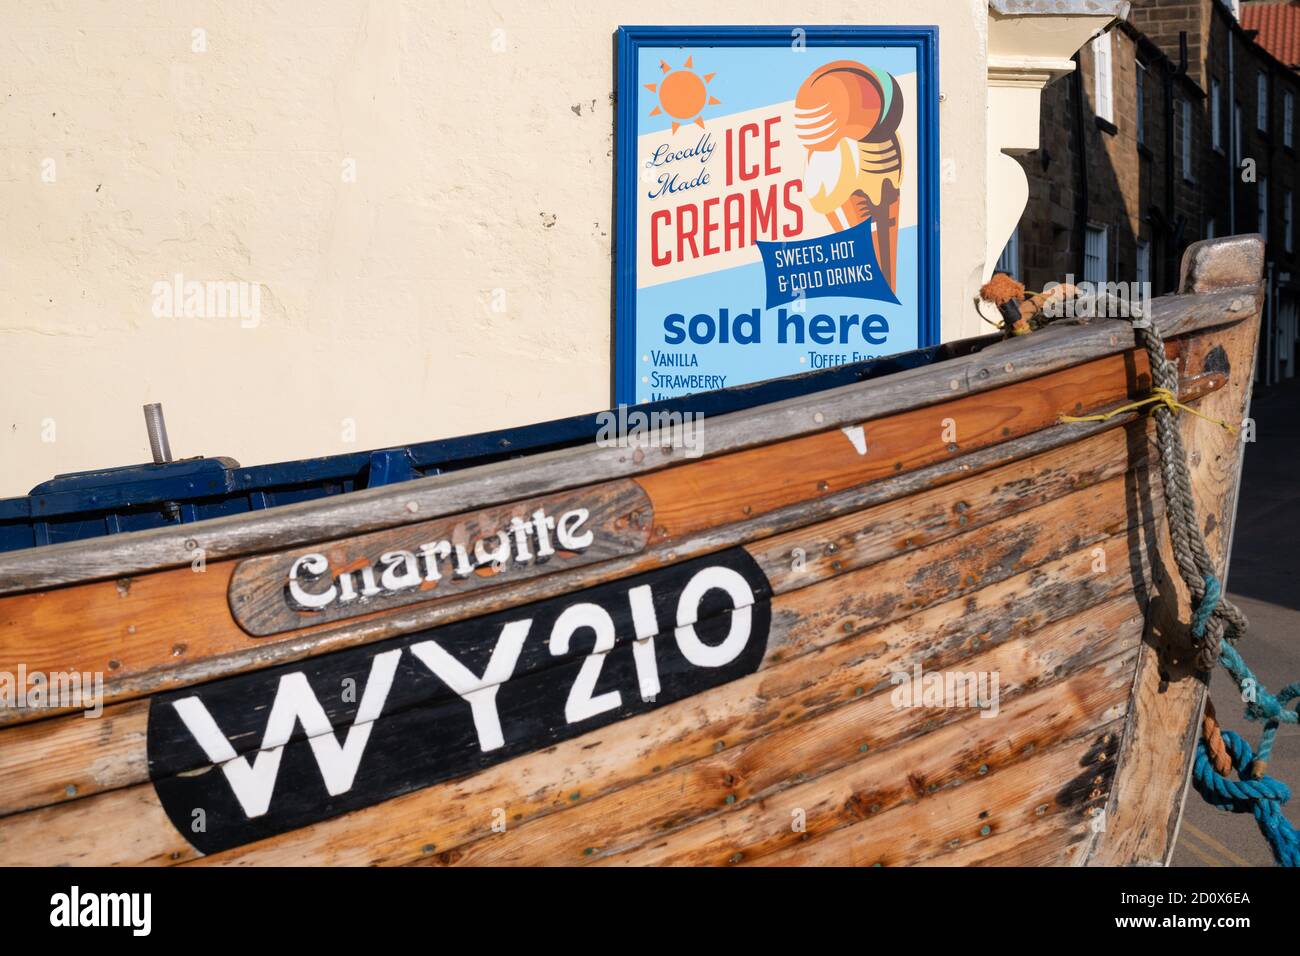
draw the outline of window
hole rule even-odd
[[[1261,70],[1257,72],[1257,130],[1262,131],[1268,131],[1268,79],[1265,71]]]
[[[1137,246],[1135,277],[1136,282],[1140,284],[1150,284],[1150,243],[1139,239]]]
[[[1257,212],[1257,230],[1267,242],[1268,236],[1268,176],[1260,176],[1257,186],[1258,207]]]
[[[1015,278],[1019,278],[1019,228],[1017,224],[998,260],[994,271],[1004,272]]]
[[[1211,135],[1212,145],[1215,150],[1221,153],[1223,152],[1223,143],[1221,121],[1221,106],[1222,90],[1221,85],[1217,79],[1211,79]]]
[[[1293,193],[1290,189],[1284,193],[1283,212],[1284,244],[1285,252],[1289,254],[1293,251]]]
[[[1136,65],[1136,141],[1140,145],[1145,144],[1145,104],[1146,68],[1139,61]]]
[[[1099,284],[1107,281],[1107,261],[1108,229],[1104,226],[1090,226],[1086,227],[1084,265],[1084,280],[1094,284]]]
[[[1191,102],[1184,97],[1180,102],[1181,132],[1180,140],[1182,177],[1188,181],[1193,181],[1192,132],[1192,117]]]
[[[1294,145],[1294,108],[1295,98],[1293,92],[1287,91],[1284,96],[1283,124],[1283,145],[1291,149]]]
[[[1094,107],[1096,116],[1109,122],[1113,122],[1113,107],[1111,59],[1112,39],[1108,32],[1095,37],[1092,44],[1094,64]]]

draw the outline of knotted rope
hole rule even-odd
[[[1232,431],[1231,425],[1204,415],[1177,401],[1178,376],[1175,364],[1168,359],[1162,335],[1154,322],[1134,321],[1149,359],[1153,386],[1151,396],[1102,415],[1078,417],[1062,416],[1062,421],[1103,421],[1125,412],[1151,405],[1155,419],[1168,522],[1176,567],[1192,598],[1191,633],[1198,669],[1207,673],[1219,662],[1236,681],[1247,704],[1245,717],[1264,722],[1258,754],[1239,735],[1220,727],[1209,700],[1194,763],[1194,784],[1203,797],[1220,809],[1253,814],[1279,865],[1300,866],[1300,836],[1283,814],[1282,807],[1290,797],[1289,787],[1265,774],[1280,723],[1297,724],[1297,712],[1285,706],[1300,697],[1300,682],[1290,684],[1275,697],[1262,687],[1233,645],[1248,629],[1247,617],[1224,595],[1197,518],[1186,454],[1175,415],[1184,409]],[[1136,321],[1144,317],[1131,303],[1128,314]],[[1235,770],[1237,781],[1228,776]]]

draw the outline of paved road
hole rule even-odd
[[[1250,411],[1257,425],[1256,442],[1247,446],[1229,576],[1229,593],[1250,619],[1250,632],[1238,649],[1266,688],[1274,692],[1300,677],[1300,379],[1257,392]],[[1216,810],[1191,789],[1172,861],[1174,865],[1197,866],[1273,865],[1271,854],[1252,816]],[[1281,729],[1269,773],[1287,783],[1297,794],[1287,806],[1289,819],[1300,826],[1300,727]],[[1260,727],[1243,719],[1239,691],[1221,667],[1212,678],[1211,695],[1221,722],[1256,745]]]

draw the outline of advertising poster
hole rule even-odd
[[[896,354],[937,342],[937,31],[933,28],[732,28],[624,27],[619,32],[616,402],[635,405]]]

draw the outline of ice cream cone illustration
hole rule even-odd
[[[903,151],[897,135],[905,104],[897,82],[891,74],[878,75],[862,64],[851,61],[836,61],[816,69],[802,84],[795,98],[796,132],[809,153],[804,180],[805,194],[812,209],[826,216],[837,232],[871,219],[875,225],[874,242],[876,256],[890,288],[895,290],[900,192],[903,168]]]

